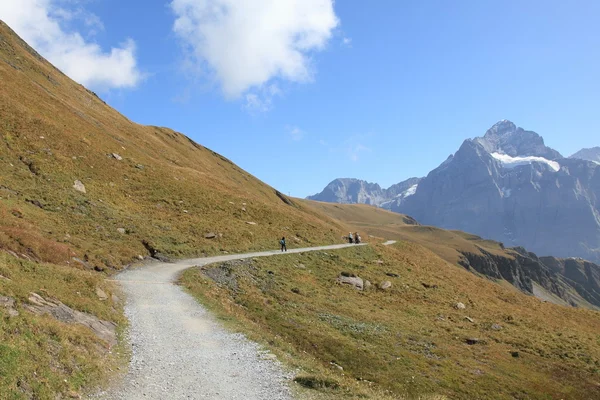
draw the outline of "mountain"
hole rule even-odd
[[[536,133],[518,128],[514,123],[505,120],[499,122],[487,131],[483,137],[466,140],[457,152],[420,181],[417,192],[397,206],[393,206],[391,210],[413,216],[419,223],[450,229],[457,229],[502,242],[511,246],[522,246],[538,254],[562,257],[582,257],[596,262],[600,260],[600,165],[575,158],[563,158],[557,151],[545,146],[543,138]]]
[[[600,163],[600,147],[595,147],[593,148],[586,148],[579,151],[569,157],[570,158],[575,159],[579,159],[591,161],[596,163]]]
[[[363,180],[348,178],[339,178],[328,184],[323,191],[312,196],[306,198],[310,200],[346,204],[367,204],[389,209],[395,204],[399,204],[407,197],[413,195],[421,178],[412,178],[394,185],[387,189],[383,189],[377,184],[367,182]]]

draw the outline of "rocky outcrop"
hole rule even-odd
[[[82,325],[88,328],[101,339],[108,343],[111,347],[117,343],[116,334],[116,325],[111,322],[101,320],[92,315],[72,309],[59,301],[46,299],[35,293],[30,293],[28,300],[31,303],[22,305],[24,309],[38,315],[49,315],[58,320],[65,323]]]
[[[459,262],[465,268],[494,279],[504,279],[525,293],[534,294],[534,283],[568,303],[574,306],[587,302],[600,308],[600,266],[580,259],[561,259],[553,257],[543,257],[539,258],[533,253],[527,251],[521,247],[507,249],[507,256],[493,254],[479,247],[479,254],[464,252]]]

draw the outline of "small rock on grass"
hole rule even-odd
[[[464,303],[459,302],[454,305],[454,307],[457,309],[466,309],[466,307]]]
[[[383,290],[387,290],[391,288],[392,287],[392,283],[389,281],[384,281],[379,284],[379,289]]]
[[[84,185],[80,180],[75,180],[74,183],[73,188],[78,191],[82,193],[86,193],[86,189]]]
[[[96,288],[96,295],[98,296],[99,300],[104,301],[108,299],[108,297],[106,293],[100,288]]]

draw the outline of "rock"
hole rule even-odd
[[[330,362],[331,367],[339,370],[342,371],[344,370],[343,367],[334,362]]]
[[[384,290],[390,289],[392,287],[392,283],[389,281],[383,281],[378,285],[379,289]]]
[[[101,301],[104,301],[108,299],[108,297],[107,295],[101,288],[97,287],[96,290],[96,294]]]
[[[372,285],[370,281],[366,280],[364,283],[363,290],[365,290],[365,291],[370,289]]]
[[[112,155],[112,157],[119,161],[123,160],[122,159],[122,158],[119,154],[115,153],[110,154]]]
[[[518,351],[513,351],[512,350],[511,355],[513,358],[518,358],[520,355]]]
[[[501,325],[497,324],[493,324],[491,327],[492,330],[498,331],[503,329],[503,327]]]
[[[78,191],[82,193],[86,193],[86,189],[84,185],[80,180],[75,180],[74,183],[73,188]]]
[[[10,317],[15,317],[19,315],[19,313],[15,308],[15,302],[14,298],[2,296],[0,296],[0,307],[7,309],[8,313]]]
[[[301,292],[299,288],[292,288],[291,291],[296,294],[301,294]]]
[[[399,275],[395,273],[391,273],[389,272],[385,274],[388,276],[398,278],[399,276]]]
[[[242,207],[241,211],[246,212],[246,208],[244,207]]]
[[[211,232],[204,235],[205,240],[206,239],[213,239],[217,237],[217,235],[215,233]]]
[[[258,223],[254,222],[247,221],[246,224],[251,225],[258,225],[256,224]]]
[[[145,258],[141,255],[138,255],[137,258],[138,260],[143,261],[144,259]]]
[[[134,167],[141,170],[142,170],[144,169],[144,165],[140,164],[138,164]]]
[[[363,290],[364,283],[361,277],[352,277],[340,275],[337,279],[338,283],[345,284],[353,286],[357,289],[359,290]]]
[[[456,309],[460,309],[461,310],[466,309],[466,308],[465,304],[464,304],[460,302],[459,302],[454,305],[454,306]]]
[[[296,266],[296,267],[300,269],[304,269],[307,267],[303,264],[301,263]]]
[[[117,232],[121,234],[126,234],[126,230],[123,228],[117,228]]]
[[[55,300],[51,301],[46,299],[35,293],[30,293],[28,300],[31,304],[22,305],[26,310],[37,315],[48,315],[62,322],[70,324],[78,324],[86,327],[93,331],[99,338],[105,341],[111,346],[117,344],[116,335],[116,325],[112,322],[100,320],[93,315],[74,310],[60,302]]]
[[[466,315],[465,320],[467,320],[469,322],[474,323],[474,320],[471,318],[467,316]]]
[[[78,393],[74,391],[70,391],[66,393],[69,398],[76,399],[81,399],[81,395]]]
[[[469,345],[474,345],[482,343],[482,341],[480,339],[476,338],[467,338],[466,340],[465,338],[465,343],[467,343]]]
[[[431,289],[437,289],[438,287],[437,285],[433,285],[425,283],[422,283],[422,285],[424,288]]]

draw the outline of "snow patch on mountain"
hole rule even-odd
[[[508,155],[495,152],[490,154],[492,157],[500,162],[504,168],[514,168],[518,166],[532,164],[533,162],[542,163],[547,165],[557,173],[561,167],[559,163],[542,157],[533,156],[519,157],[521,156],[512,157]]]
[[[418,184],[416,184],[412,186],[404,192],[402,193],[402,197],[405,198],[411,196],[415,194],[418,187]]]

